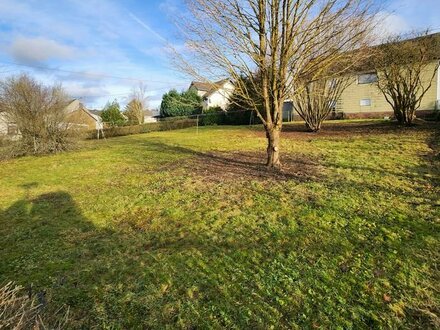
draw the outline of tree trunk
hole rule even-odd
[[[411,110],[407,110],[406,123],[407,126],[412,126],[413,124],[414,119],[416,118],[415,113],[415,109],[409,109]]]
[[[321,122],[316,122],[318,123],[306,123],[306,127],[308,131],[317,133],[321,128]]]
[[[281,168],[281,164],[279,156],[280,154],[280,129],[274,128],[266,128],[266,136],[268,141],[267,152],[267,162],[266,164],[268,168],[276,169],[280,169]]]
[[[404,118],[404,116],[401,110],[397,108],[396,109],[395,107],[394,112],[395,117],[400,125],[403,125],[405,121]]]

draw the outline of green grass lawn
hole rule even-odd
[[[0,163],[0,284],[13,281],[35,292],[45,292],[46,312],[50,312],[62,306],[70,306],[70,328],[292,328],[305,329],[435,328],[440,326],[440,225],[440,161],[438,155],[440,128],[438,124],[424,124],[414,128],[397,128],[391,122],[328,122],[320,134],[301,132],[300,124],[286,125],[282,143],[284,173],[268,173],[263,169],[265,136],[259,127],[201,127],[196,135],[195,128],[86,142],[81,150],[50,156],[21,158]]]

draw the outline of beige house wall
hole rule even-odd
[[[96,128],[96,121],[84,110],[80,108],[80,109],[77,110],[72,112],[67,115],[67,119],[66,121],[73,124],[84,125],[84,128],[88,130],[95,130]]]
[[[393,110],[387,102],[384,96],[378,89],[374,83],[370,84],[358,84],[358,75],[352,77],[352,83],[343,93],[337,104],[337,111],[347,114],[353,114],[390,112]],[[440,86],[438,86],[440,80],[437,73],[433,80],[431,88],[426,94],[423,99],[419,110],[432,110],[436,109],[436,104],[440,97]],[[436,66],[436,62],[432,62],[422,74],[422,79],[426,85],[429,83]],[[361,106],[361,99],[371,99],[371,106]]]

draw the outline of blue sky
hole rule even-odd
[[[188,87],[191,79],[180,74],[173,67],[164,49],[170,44],[177,48],[181,47],[172,18],[184,8],[181,0],[124,0],[0,0],[0,78],[22,72],[27,72],[46,83],[61,82],[71,96],[79,98],[90,108],[100,108],[109,100],[117,99],[124,104],[131,89],[142,81],[147,86],[150,106],[154,108],[159,105],[162,94],[171,88],[183,89]],[[381,34],[403,32],[414,29],[433,28],[440,32],[440,0],[391,0],[382,14]]]

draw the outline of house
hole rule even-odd
[[[393,117],[393,112],[392,108],[383,95],[376,86],[378,76],[374,69],[369,69],[367,67],[350,76],[351,84],[345,89],[340,98],[336,103],[335,112],[343,114],[344,118],[374,118]],[[440,59],[440,33],[436,33],[422,38],[432,38],[433,46],[437,48],[434,52],[431,62],[421,75],[421,80],[424,84],[428,85],[433,74],[435,74],[431,87],[425,95],[416,114],[421,117],[431,114],[434,110],[438,110],[440,105],[440,71],[435,72]],[[405,41],[414,43],[414,47],[418,47],[417,42],[419,38]]]
[[[232,95],[234,90],[234,86],[229,78],[212,83],[206,82],[192,82],[189,89],[195,91],[202,99],[202,105],[203,109],[206,109],[215,107],[219,107],[224,110],[226,110],[230,102],[230,98]]]
[[[104,126],[103,127],[103,122],[100,116],[88,110],[79,100],[76,99],[71,101],[67,107],[65,108],[66,112],[66,120],[69,124],[73,124],[77,127],[83,128],[86,130],[102,130]]]
[[[70,102],[65,108],[66,116],[66,123],[73,126],[77,128],[81,128],[85,130],[99,130],[103,129],[103,124],[102,120],[99,115],[94,114],[86,108],[79,100],[75,99]],[[17,126],[14,122],[9,119],[6,112],[0,112],[0,135],[7,136],[14,139],[19,138],[20,134]]]
[[[157,122],[157,120],[156,116],[153,111],[149,110],[144,110],[144,123],[150,123]]]
[[[0,111],[0,136],[7,136],[11,138],[17,138],[19,135],[18,129],[16,124],[8,118],[7,113],[3,111]]]
[[[364,66],[365,67],[350,75],[351,82],[348,87],[344,90],[341,96],[335,103],[334,111],[329,118],[382,118],[387,117],[391,118],[395,115],[392,108],[376,85],[378,77],[377,73],[372,67]],[[423,38],[433,38],[433,47],[438,48],[432,53],[437,54],[432,58],[431,62],[422,73],[421,79],[425,84],[429,84],[430,78],[435,74],[431,87],[425,95],[417,112],[417,116],[421,117],[425,117],[431,114],[436,110],[440,110],[440,70],[435,71],[440,59],[440,33],[436,33]],[[287,121],[296,120],[301,120],[300,116],[294,109],[292,100],[286,100],[283,107],[283,120]],[[416,48],[418,38],[404,41],[407,42],[413,42]],[[382,47],[387,45],[379,45]]]

